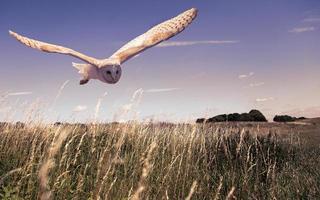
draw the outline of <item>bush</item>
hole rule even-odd
[[[207,122],[223,122],[227,121],[227,115],[225,114],[221,114],[223,115],[218,115],[214,117],[208,119]]]
[[[298,117],[294,117],[287,115],[276,115],[273,119],[274,122],[292,122],[294,121],[306,119],[305,117],[300,117],[296,118]]]
[[[61,122],[56,122],[55,121],[54,126],[60,126],[64,124]]]
[[[267,120],[263,114],[258,110],[251,110],[249,113],[249,115],[255,120],[253,121],[267,122]]]
[[[241,116],[239,113],[231,113],[233,114],[229,114],[228,117],[228,121],[239,121]]]
[[[267,120],[263,114],[260,111],[256,110],[252,110],[248,113],[243,113],[241,114],[237,113],[227,114],[223,114],[212,117],[205,121],[208,122],[228,122],[226,121],[234,122],[238,121],[247,122],[253,121],[258,122],[267,122]],[[200,118],[195,122],[199,123],[203,123],[205,120],[204,118]],[[202,120],[204,121],[201,121]]]
[[[248,113],[242,113],[240,116],[240,120],[239,121],[247,122],[248,121],[254,121],[254,118]]]
[[[198,118],[196,121],[196,123],[204,123],[205,122],[205,118]]]

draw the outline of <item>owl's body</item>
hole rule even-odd
[[[20,35],[11,31],[8,32],[22,43],[30,47],[49,53],[59,53],[73,56],[86,62],[86,64],[73,63],[73,66],[79,70],[79,72],[83,77],[79,84],[85,84],[91,79],[96,79],[106,83],[113,84],[118,82],[121,76],[122,71],[120,66],[129,59],[135,56],[149,48],[154,46],[176,35],[185,29],[197,16],[197,9],[192,8],[175,17],[155,26],[143,34],[132,40],[122,47],[107,59],[97,59],[78,52],[72,49],[31,39]]]

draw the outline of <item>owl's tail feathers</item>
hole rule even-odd
[[[72,66],[79,70],[79,72],[78,73],[82,75],[82,79],[80,81],[80,85],[86,84],[89,80],[90,79],[89,75],[89,71],[91,66],[90,64],[81,64],[72,62]]]

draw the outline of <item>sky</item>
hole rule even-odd
[[[252,109],[258,109],[270,119],[277,114],[287,114],[310,117],[320,117],[320,0],[249,0],[239,1],[235,0],[181,1],[177,0],[145,1],[114,0],[108,1],[87,0],[69,1],[37,1],[1,0],[0,5],[0,120],[26,120],[37,117],[49,121],[118,121],[136,119],[145,120],[149,119],[171,121],[193,120],[199,117],[210,117],[221,113],[246,112]],[[198,8],[198,17],[189,27],[163,45],[152,48],[123,64],[121,80],[116,84],[110,85],[94,80],[85,85],[79,85],[80,76],[70,63],[79,61],[75,58],[57,54],[48,54],[24,46],[9,36],[8,29],[35,39],[69,47],[96,58],[106,58],[127,42],[161,22],[175,16],[192,7]]]

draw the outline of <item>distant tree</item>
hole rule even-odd
[[[258,110],[251,110],[249,113],[249,114],[253,119],[253,121],[262,122],[267,122],[267,120],[263,114]]]
[[[205,121],[211,123],[213,122],[216,122],[215,117],[210,117],[212,118],[209,118]]]
[[[273,119],[274,122],[292,122],[296,120],[296,118],[288,115],[276,115]]]
[[[54,126],[59,126],[64,124],[60,122],[56,122],[55,121]]]
[[[240,119],[241,115],[238,113],[231,113],[233,114],[229,114],[227,118],[228,118],[228,121],[240,121]]]
[[[223,122],[227,121],[227,115],[225,114],[221,114],[223,115],[219,115],[215,117],[216,121],[219,122]]]
[[[221,114],[223,115],[218,115],[214,117],[208,119],[207,122],[223,122],[227,121],[227,115],[225,114]]]
[[[15,126],[18,128],[24,128],[25,126],[26,125],[22,122],[19,121],[15,123]]]
[[[206,120],[204,118],[200,118],[195,122],[199,123],[203,123],[204,121],[209,122],[227,122],[225,121],[235,122],[239,121],[248,122],[252,121],[252,122],[256,121],[257,122],[267,122],[267,120],[263,114],[258,110],[252,110],[248,113],[244,113],[240,114],[239,113],[225,114],[218,115],[210,118]]]
[[[240,120],[239,121],[247,122],[250,121],[254,121],[254,118],[248,113],[242,113],[240,116]]]
[[[198,118],[196,121],[196,123],[204,123],[205,122],[205,118]]]
[[[300,117],[296,118],[298,117],[294,117],[287,115],[276,115],[273,120],[275,122],[292,122],[294,121],[308,119],[304,117]]]

